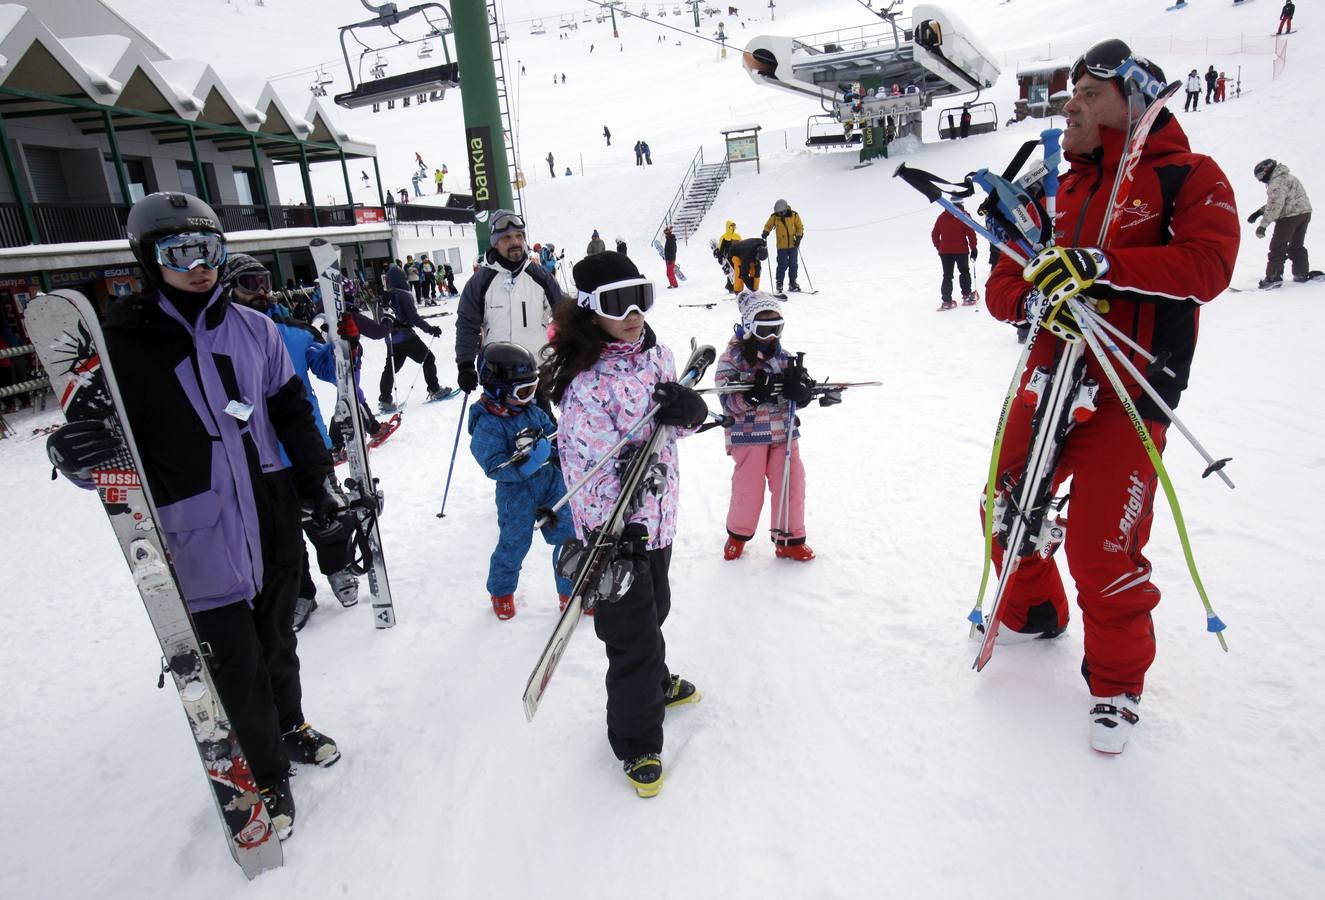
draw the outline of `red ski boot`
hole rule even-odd
[[[725,560],[734,560],[738,558],[742,555],[746,541],[735,537],[729,537],[723,549],[723,556]]]
[[[789,559],[800,562],[807,562],[815,559],[815,553],[808,544],[802,543],[793,545],[781,544],[775,544],[775,554],[778,559]]]
[[[516,611],[514,598],[513,594],[498,596],[491,596],[492,609],[499,620],[508,620],[514,617]]]

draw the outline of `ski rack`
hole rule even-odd
[[[354,109],[424,94],[437,101],[448,90],[459,86],[458,64],[454,61],[446,37],[453,33],[452,19],[448,10],[437,2],[428,2],[400,11],[393,2],[375,6],[364,0],[359,1],[376,15],[372,18],[340,28],[340,45],[351,90],[334,96],[334,102],[343,108]],[[431,54],[431,39],[438,38],[445,63],[390,76],[385,75],[385,61],[382,54],[419,44],[427,46],[430,51],[427,55],[419,54],[418,58],[429,58]],[[403,37],[394,30],[395,25],[420,14],[429,28],[419,36]],[[371,46],[359,38],[355,32],[368,29],[385,29],[395,40],[378,46]],[[362,47],[358,60],[359,78],[351,62],[346,44],[348,36]],[[363,60],[370,55],[374,58],[369,80],[363,80],[362,73]]]

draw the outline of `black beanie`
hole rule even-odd
[[[642,277],[638,269],[627,255],[613,251],[606,251],[585,257],[573,267],[573,279],[576,287],[580,292],[589,293],[604,285]]]

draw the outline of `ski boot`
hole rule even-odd
[[[694,684],[675,675],[672,675],[669,687],[664,692],[665,705],[667,709],[687,704],[700,702],[702,695]]]
[[[1276,278],[1271,278],[1267,277],[1262,279],[1258,282],[1258,289],[1275,289],[1281,287],[1283,283],[1282,277]]]
[[[1090,743],[1093,750],[1102,753],[1114,755],[1122,753],[1139,718],[1136,711],[1140,701],[1140,695],[1125,693],[1110,697],[1091,696],[1094,703],[1090,711],[1091,723]]]
[[[775,543],[775,557],[781,559],[788,559],[800,562],[808,562],[815,558],[815,552],[803,541],[796,544]]]
[[[295,816],[295,806],[287,777],[281,779],[272,785],[260,788],[259,792],[279,841],[285,841],[292,833]]]
[[[315,597],[305,597],[301,595],[297,597],[294,606],[292,620],[292,627],[295,632],[301,631],[311,615],[317,608],[317,603]]]
[[[298,727],[282,735],[282,742],[288,756],[294,762],[322,767],[330,767],[342,757],[334,740],[318,732],[306,722]]]
[[[328,580],[333,592],[343,607],[349,608],[357,604],[358,600],[359,584],[358,576],[348,568],[327,575]]]
[[[431,402],[435,402],[448,399],[453,396],[460,393],[458,389],[442,386],[434,390],[428,390],[426,397],[426,401]]]
[[[793,281],[789,286],[788,291],[797,293],[801,292],[801,287],[797,283]]]
[[[379,399],[378,404],[378,411],[385,414],[395,412],[399,407],[394,401],[388,398],[389,399]]]
[[[504,621],[513,618],[516,612],[515,603],[513,593],[499,596],[491,596],[491,601],[494,613],[498,619]]]
[[[1304,275],[1293,275],[1293,281],[1296,283],[1303,283],[1315,281],[1325,280],[1325,272],[1317,270],[1313,270]]]
[[[783,294],[783,286],[781,282],[777,282],[775,285],[775,294]]]
[[[624,761],[623,768],[630,783],[639,797],[646,798],[656,796],[663,786],[663,772],[659,753],[652,753]]]
[[[957,308],[956,307],[956,303],[949,299],[947,300],[942,300],[941,304],[938,308],[938,311],[945,311]]]
[[[972,291],[963,295],[962,306],[973,306],[979,301],[979,293],[976,291]]]
[[[747,539],[743,539],[732,536],[728,538],[723,550],[723,556],[725,560],[734,560],[742,556]]]

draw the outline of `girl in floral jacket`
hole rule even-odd
[[[708,409],[699,394],[676,382],[674,357],[656,338],[643,317],[653,303],[653,286],[624,254],[605,252],[583,258],[572,270],[579,300],[562,302],[556,311],[555,326],[543,370],[553,400],[561,406],[558,440],[566,483],[575,485],[656,402],[660,407],[654,419],[639,429],[620,456],[624,462],[660,425],[692,429],[704,421]],[[595,632],[606,646],[608,669],[606,678],[608,740],[640,797],[656,796],[662,786],[663,721],[666,709],[701,699],[694,685],[668,672],[662,628],[670,609],[669,565],[676,524],[678,472],[675,432],[662,444],[659,460],[666,474],[652,494],[647,492],[626,525],[617,549],[617,559],[630,559],[635,576],[631,587],[615,602],[599,604],[594,619]],[[618,465],[605,465],[571,498],[570,507],[581,539],[607,522],[621,493]]]
[[[718,363],[714,381],[719,387],[734,384],[748,386],[746,391],[720,394],[723,410],[736,421],[724,430],[727,452],[735,463],[727,522],[728,538],[723,551],[725,560],[738,559],[757,529],[767,481],[772,511],[771,530],[777,557],[805,562],[814,559],[814,552],[806,543],[804,517],[805,478],[799,452],[798,431],[788,401],[803,406],[811,401],[814,382],[780,345],[783,323],[780,303],[767,293],[746,291],[738,299],[741,322]],[[783,512],[782,485],[788,463],[790,467],[785,521],[780,521]],[[789,464],[787,442],[791,442]]]

